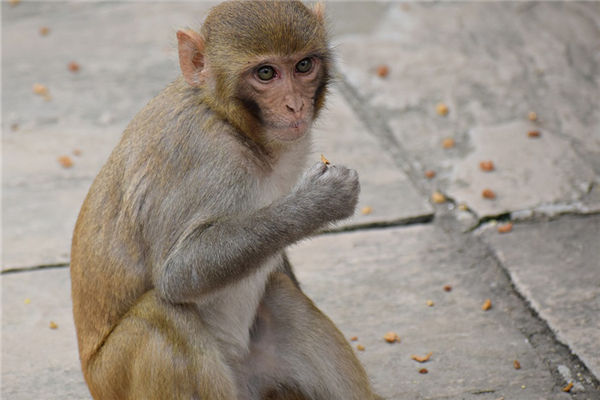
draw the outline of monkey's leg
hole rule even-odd
[[[237,398],[235,386],[232,373],[223,360],[217,343],[208,333],[194,309],[190,306],[169,304],[159,299],[153,289],[145,294],[125,316],[108,337],[102,347],[88,363],[84,373],[94,399],[135,400],[169,399],[202,400],[229,400]]]
[[[335,326],[298,288],[285,273],[274,273],[269,280],[265,294],[258,311],[257,318],[252,334],[251,351],[247,361],[246,376],[240,380],[247,382],[252,399],[268,399],[289,400],[293,399],[320,400],[369,400],[379,398],[372,392],[367,375],[344,336]]]

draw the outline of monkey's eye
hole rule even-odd
[[[260,80],[267,81],[273,79],[275,75],[275,71],[273,67],[269,66],[263,66],[258,69],[257,74]]]
[[[311,58],[305,58],[296,64],[296,71],[300,72],[301,73],[305,73],[311,70],[312,66],[312,62]]]

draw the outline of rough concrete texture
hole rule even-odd
[[[465,172],[460,160],[471,153],[474,158],[481,149],[480,143],[473,142],[473,129],[486,131],[521,124],[527,130],[528,114],[532,110],[539,116],[534,126],[545,136],[563,138],[552,140],[566,151],[559,166],[567,170],[559,175],[561,181],[580,171],[579,181],[599,183],[600,163],[599,51],[597,39],[600,35],[600,3],[500,2],[477,2],[468,4],[456,3],[432,4],[392,3],[370,35],[348,35],[339,39],[339,47],[341,71],[365,102],[376,110],[379,116],[387,119],[397,143],[412,160],[414,170],[420,174],[428,168],[438,173],[429,188],[457,193],[484,216],[502,210],[515,210],[537,204],[570,202],[574,195],[569,184],[540,191],[538,195],[531,193],[531,178],[542,179],[548,184],[553,175],[516,173],[498,182],[497,193],[530,193],[527,203],[522,196],[504,197],[498,206],[481,207],[479,182],[465,181]],[[496,148],[500,154],[506,154],[518,144],[508,140]],[[389,65],[389,75],[383,79],[376,75],[376,66]],[[445,116],[437,115],[437,103],[446,103],[450,112]],[[453,138],[456,145],[448,150],[442,147],[445,138]],[[543,165],[544,159],[532,158],[527,166]],[[585,193],[585,186],[576,190],[578,197]],[[596,179],[590,180],[590,169],[596,172]],[[588,165],[582,170],[582,161]]]
[[[358,352],[378,390],[391,399],[600,399],[598,339],[599,283],[598,249],[600,200],[600,2],[513,2],[458,3],[332,2],[326,7],[334,34],[338,71],[329,107],[316,127],[313,161],[322,153],[333,162],[356,168],[361,176],[362,191],[358,213],[337,229],[354,228],[358,232],[326,234],[297,245],[289,252],[306,292],[336,321],[347,337],[357,336],[366,349]],[[79,369],[71,312],[68,270],[37,267],[67,263],[71,230],[85,192],[131,117],[178,74],[175,33],[180,27],[198,27],[211,2],[22,2],[15,6],[2,2],[2,398],[89,398]],[[499,234],[487,219],[498,217],[515,221],[512,233]],[[433,207],[427,203],[433,190],[443,191],[451,200]],[[381,337],[391,329],[400,335],[401,343],[386,344]],[[432,360],[420,366],[409,356],[432,351]],[[35,82],[48,87],[49,99],[31,93]],[[483,174],[478,162],[491,159],[497,169]],[[481,199],[483,185],[497,193],[495,201]],[[62,168],[56,159],[64,154],[72,158],[72,168]],[[480,308],[484,299],[492,298],[492,309],[484,313]],[[449,107],[446,116],[435,113],[440,101]],[[377,76],[378,65],[389,66],[388,76]],[[80,64],[79,72],[68,71],[70,60]],[[572,380],[574,388],[568,395],[560,389]],[[445,138],[455,139],[454,148],[442,147]],[[526,136],[530,129],[540,130],[539,139]],[[422,173],[429,168],[438,174],[429,180]],[[359,213],[364,205],[373,208],[370,214]],[[427,221],[423,226],[403,226],[416,221]],[[537,121],[528,120],[529,111],[537,112]],[[513,369],[513,359],[519,359],[522,369]],[[441,290],[446,283],[453,286],[451,293]],[[51,320],[58,324],[58,330],[48,329]],[[42,26],[50,28],[46,36],[39,34]],[[429,374],[417,373],[424,366]]]
[[[564,217],[541,226],[528,223],[518,224],[510,234],[499,235],[494,229],[485,229],[485,239],[494,249],[499,259],[508,271],[514,284],[543,319],[547,320],[559,339],[573,350],[596,376],[600,376],[600,274],[600,215],[585,218],[575,217]]]

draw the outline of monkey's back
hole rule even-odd
[[[228,126],[197,100],[198,96],[186,87],[182,79],[178,79],[164,90],[136,115],[126,129],[121,139],[94,181],[83,204],[74,230],[71,253],[71,274],[73,307],[81,360],[85,364],[103,342],[115,325],[143,294],[153,288],[152,275],[153,268],[162,261],[181,233],[185,223],[195,216],[209,218],[234,212],[233,206],[247,195],[248,170],[257,165],[240,165],[232,169],[236,172],[225,177],[217,172],[230,163],[234,152],[247,152],[245,159],[253,159],[254,151],[243,144],[237,136],[223,130]],[[211,195],[220,191],[220,196]]]

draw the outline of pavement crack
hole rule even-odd
[[[51,269],[68,268],[70,264],[64,263],[58,263],[56,264],[51,264],[34,266],[24,267],[19,267],[9,268],[3,269],[0,273],[0,275],[6,275],[20,273]]]

